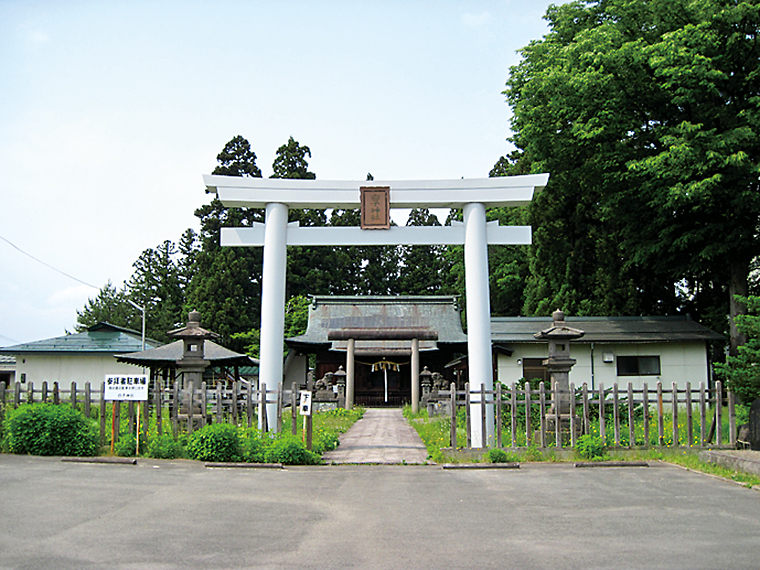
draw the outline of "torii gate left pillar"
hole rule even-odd
[[[266,208],[266,222],[249,228],[222,228],[222,246],[264,246],[259,378],[269,387],[278,387],[283,381],[283,344],[287,246],[414,245],[464,245],[467,300],[468,364],[471,390],[493,390],[487,244],[530,244],[531,238],[530,227],[515,226],[499,227],[497,223],[486,224],[486,207],[527,205],[531,201],[534,191],[543,187],[548,181],[549,174],[530,175],[469,180],[371,182],[372,187],[390,188],[390,206],[398,208],[463,208],[465,223],[441,227],[392,227],[386,230],[364,230],[354,227],[301,227],[288,223],[288,208],[345,209],[360,206],[360,188],[368,186],[368,182],[247,178],[205,175],[204,180],[209,191],[215,192],[226,207]],[[477,395],[470,400],[473,407],[471,440],[474,447],[485,447],[494,441],[494,420],[492,406],[483,430]],[[267,405],[268,426],[276,426],[276,404]]]
[[[288,207],[281,203],[267,203],[266,210],[262,278],[259,378],[270,388],[276,388],[283,380],[283,358],[284,312],[286,289]],[[278,426],[276,404],[267,404],[267,426]],[[259,417],[259,429],[262,429],[263,418]]]

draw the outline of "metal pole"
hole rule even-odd
[[[464,205],[465,243],[464,247],[465,271],[468,347],[469,383],[473,392],[480,392],[482,385],[488,391],[493,390],[493,376],[491,346],[490,307],[485,205],[478,203]],[[471,403],[472,431],[472,447],[486,447],[494,437],[494,411],[492,406],[487,406],[485,433],[488,441],[482,441],[481,416],[477,408],[481,403],[475,401]]]
[[[288,207],[280,203],[268,203],[266,207],[266,219],[264,241],[262,277],[262,297],[260,347],[260,380],[275,389],[282,383],[283,369],[284,307],[285,303]],[[266,405],[267,422],[269,427],[276,429],[277,423],[277,406],[275,402]],[[259,422],[261,428],[262,417]]]
[[[146,308],[137,304],[131,300],[127,298],[127,302],[137,309],[141,311],[142,315],[142,351],[146,350],[145,349],[146,325]]]

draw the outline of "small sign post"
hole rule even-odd
[[[311,451],[312,445],[312,392],[307,390],[308,391],[300,391],[300,411],[304,418],[303,436],[307,449]]]
[[[146,401],[148,398],[148,380],[147,375],[106,375],[104,383],[104,399],[112,401]],[[113,403],[112,413],[111,453],[114,454],[115,437],[116,407]],[[141,406],[138,404],[137,408],[136,443],[136,455],[139,455],[140,411]]]

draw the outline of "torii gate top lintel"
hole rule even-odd
[[[276,179],[204,175],[204,181],[208,192],[215,193],[226,207],[246,207],[263,208],[269,203],[282,203],[291,208],[355,208],[360,205],[360,187],[389,187],[391,208],[461,208],[470,203],[480,203],[487,207],[513,207],[527,205],[532,200],[534,192],[545,187],[550,174],[525,175],[476,179],[397,181],[342,181],[290,179]]]

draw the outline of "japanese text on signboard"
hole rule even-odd
[[[127,400],[140,401],[148,399],[148,379],[146,375],[106,375],[104,385],[105,394],[104,395],[105,400]]]

